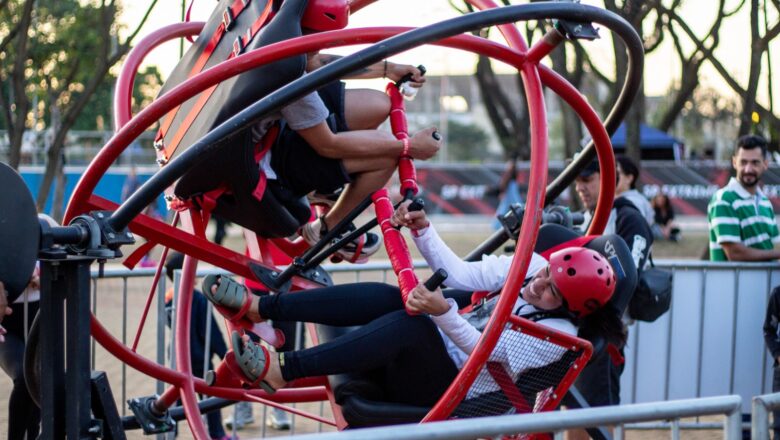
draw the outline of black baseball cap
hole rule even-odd
[[[600,171],[598,160],[593,160],[582,170],[581,171],[578,176],[581,177],[588,177],[591,175]]]

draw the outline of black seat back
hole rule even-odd
[[[260,176],[250,130],[236,133],[191,169],[175,184],[174,193],[183,200],[194,198],[224,186],[228,191],[219,198],[213,212],[221,217],[254,231],[262,237],[278,237],[289,236],[308,220],[310,213],[306,199],[290,195],[274,181],[269,181],[261,200],[252,195]],[[263,97],[301,76],[305,70],[306,56],[302,54],[261,66],[224,81],[215,87],[205,103],[198,103],[199,95],[182,104],[170,127],[164,134],[164,145],[171,145],[179,130],[185,130],[172,157],[184,151],[212,129]],[[302,35],[300,20],[306,8],[307,0],[286,0],[267,24],[260,30],[243,50],[245,52]],[[162,93],[186,80],[223,19],[223,13],[235,0],[221,0],[197,40],[180,62],[163,88]],[[214,50],[204,70],[228,59],[234,48],[234,44],[254,23],[271,0],[248,2],[245,9],[235,20]],[[187,118],[197,115],[189,126],[185,126]]]

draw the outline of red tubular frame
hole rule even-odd
[[[532,164],[527,213],[523,222],[518,249],[521,253],[513,262],[506,290],[516,292],[528,264],[535,237],[532,233],[539,224],[546,181],[546,126],[541,92],[540,77],[575,109],[593,136],[602,168],[602,192],[589,233],[598,232],[601,212],[608,213],[615,185],[605,185],[606,180],[614,181],[614,164],[608,136],[595,112],[575,89],[556,74],[543,66],[525,65],[523,53],[477,37],[463,35],[440,40],[439,45],[467,50],[498,59],[521,69],[525,80],[532,117]],[[141,112],[115,135],[97,156],[79,182],[67,210],[67,219],[91,209],[111,209],[112,203],[91,195],[98,181],[115,159],[143,130],[181,102],[225,79],[261,64],[299,53],[330,47],[371,43],[405,31],[410,28],[387,27],[366,29],[353,29],[310,35],[247,53],[199,74],[173,89]],[[160,222],[139,216],[131,225],[131,230],[193,256],[243,276],[255,277],[247,267],[253,260]],[[109,334],[93,318],[92,329],[95,339],[125,363],[152,377],[177,385],[185,379],[181,373],[160,366],[133,353]],[[500,333],[496,331],[489,335],[487,329],[462,372],[468,383],[456,381],[445,396],[460,401],[479,370],[474,366],[483,364]],[[272,398],[276,401],[303,401],[316,395],[320,401],[325,393],[321,390],[281,390]],[[201,380],[193,380],[194,391],[235,399],[245,395],[246,391],[207,387]],[[425,421],[443,418],[451,411],[443,397],[437,407],[439,412],[429,414]],[[500,304],[494,317],[504,316],[503,323],[512,305]],[[299,288],[309,288],[304,282]],[[251,395],[264,395],[258,391]],[[501,329],[494,325],[488,328]]]
[[[133,84],[139,67],[148,53],[161,44],[173,39],[198,34],[206,23],[200,22],[185,22],[166,26],[150,34],[139,42],[129,53],[118,78],[114,95],[114,122],[117,129],[122,127],[133,117],[131,108]]]

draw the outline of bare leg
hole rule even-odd
[[[350,211],[373,192],[384,186],[389,180],[397,164],[397,158],[389,157],[370,159],[347,159],[343,161],[347,173],[353,176],[353,180],[345,189],[338,200],[325,216],[324,221],[327,228],[331,228],[348,215]],[[363,89],[354,89],[345,91],[345,114],[347,125],[351,130],[358,130],[375,129],[387,119],[390,109],[389,97],[384,93],[375,90]]]
[[[390,111],[390,101],[388,96],[384,93],[375,90],[365,89],[353,89],[345,91],[345,116],[347,124],[350,130],[356,130],[375,129],[387,119]]]
[[[398,160],[390,157],[364,160],[358,159],[349,159],[342,161],[348,173],[353,176],[353,181],[344,190],[338,200],[325,216],[324,221],[327,228],[331,228],[348,215],[351,210],[372,193],[381,188],[388,182],[394,171]]]

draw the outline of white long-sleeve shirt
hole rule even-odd
[[[448,272],[447,285],[452,288],[478,291],[493,291],[502,287],[507,279],[512,258],[508,256],[483,255],[480,261],[466,262],[456,255],[442,240],[434,228],[432,226],[417,232],[413,239],[424,258],[433,271],[443,268]],[[540,339],[515,331],[504,331],[487,361],[501,363],[514,381],[525,370],[543,366],[560,359],[566,350]],[[458,368],[462,368],[469,355],[474,349],[481,335],[480,331],[473,326],[459,313],[456,301],[447,298],[450,308],[445,314],[430,317],[439,328],[449,355]],[[475,397],[474,389],[482,393],[499,389],[484,367],[466,397]],[[576,335],[577,329],[570,320],[558,318],[544,319],[541,324],[565,333]],[[532,277],[547,266],[547,260],[534,252],[525,278]],[[529,304],[518,295],[514,308],[514,313],[519,316],[528,315],[539,310]],[[518,347],[522,347],[522,356],[518,352]]]

